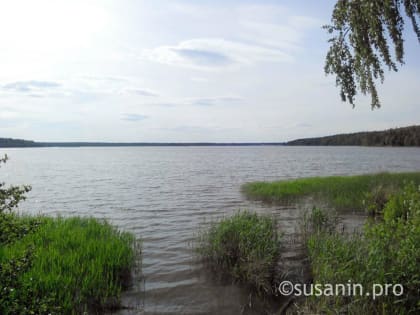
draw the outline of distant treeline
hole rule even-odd
[[[2,138],[0,138],[0,147],[35,147],[40,146],[40,145],[33,141],[24,140],[20,139]]]
[[[141,147],[150,147],[173,146],[181,147],[182,146],[256,146],[279,145],[284,145],[284,143],[276,143],[272,142],[268,143],[208,143],[204,142],[186,143],[163,143],[141,142],[38,142],[18,139],[4,138],[0,138],[0,148],[27,147]]]
[[[420,146],[420,126],[411,126],[407,127],[397,128],[383,131],[361,132],[346,134],[341,134],[329,136],[313,138],[309,138],[294,140],[286,143],[286,145],[319,146],[341,146],[345,145],[352,146]]]
[[[121,142],[38,142],[18,139],[4,138],[0,138],[0,148],[27,147],[116,147],[139,146],[194,146],[262,146],[283,145],[322,146],[338,146],[342,145],[357,146],[420,146],[420,126],[410,126],[401,128],[391,129],[383,131],[366,132],[362,132],[346,134],[341,134],[323,137],[301,139],[290,141],[285,143],[277,142],[262,143],[258,142],[250,143],[208,143],[204,142],[190,143],[175,143]]]

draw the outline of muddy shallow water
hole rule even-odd
[[[121,310],[118,314],[241,314],[259,314],[258,301],[251,299],[247,290],[231,284],[218,281],[193,254],[192,245],[198,230],[210,221],[233,213],[239,209],[247,209],[276,215],[285,240],[280,264],[299,271],[302,253],[294,243],[298,231],[299,209],[265,204],[249,201],[239,192],[241,184],[251,181],[265,181],[312,176],[355,174],[385,171],[420,171],[420,148],[310,147],[288,147],[258,146],[254,147],[157,147],[105,148],[57,148],[11,149],[2,150],[12,159],[0,171],[0,180],[9,183],[20,183],[31,184],[33,189],[20,209],[25,212],[55,215],[79,215],[106,218],[123,230],[131,231],[143,240],[143,281],[124,294],[123,302],[127,309]],[[343,217],[347,228],[351,229],[359,226],[364,218],[351,213]],[[251,303],[255,308],[246,307]]]

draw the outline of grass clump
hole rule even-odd
[[[112,308],[118,306],[120,292],[128,279],[135,260],[135,240],[131,234],[119,232],[107,222],[89,218],[66,218],[27,217],[10,214],[1,214],[2,239],[0,243],[0,310],[0,314],[80,314],[87,311],[94,313],[106,308]]]
[[[375,214],[382,211],[383,206],[391,194],[397,191],[408,182],[413,182],[418,185],[420,182],[420,172],[413,172],[411,173],[385,173],[351,176],[339,176],[306,178],[273,182],[254,182],[243,185],[242,190],[245,195],[249,198],[269,202],[274,202],[283,203],[294,202],[304,197],[314,197],[314,199],[324,202],[338,210],[362,210],[366,209],[369,213]],[[375,205],[372,201],[376,201]]]
[[[303,240],[306,241],[308,237],[315,234],[318,235],[322,233],[326,233],[331,234],[337,231],[337,227],[339,222],[338,216],[336,212],[332,210],[325,210],[321,208],[313,207],[311,211],[303,213],[303,218],[301,227]]]
[[[402,191],[395,193],[385,205],[384,209],[383,218],[380,222],[368,222],[362,233],[348,236],[328,229],[322,229],[325,222],[308,237],[307,243],[314,283],[347,284],[350,279],[352,283],[362,284],[364,293],[370,292],[375,284],[401,284],[403,288],[403,295],[397,296],[390,292],[386,295],[373,297],[365,294],[354,296],[322,296],[312,299],[312,311],[319,313],[328,313],[333,309],[348,314],[420,314],[420,272],[419,268],[420,256],[420,186],[410,182]]]
[[[276,221],[271,217],[245,211],[246,212],[239,212],[229,218],[225,218],[216,223],[213,223],[208,231],[202,233],[199,244],[198,249],[199,254],[214,268],[221,273],[227,273],[235,280],[247,284],[256,289],[258,293],[271,293],[274,271],[279,254],[280,246],[279,236],[276,225]]]
[[[106,222],[91,218],[55,218],[24,216],[17,215],[13,212],[21,201],[25,199],[25,194],[31,190],[30,186],[7,186],[0,181],[0,314],[8,315],[21,314],[82,314],[86,312],[102,314],[101,309],[118,307],[120,291],[127,283],[132,268],[140,251],[132,234],[120,232]],[[8,156],[0,157],[0,167],[7,161]]]

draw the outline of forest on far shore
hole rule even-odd
[[[261,145],[289,145],[312,146],[420,146],[420,126],[413,126],[391,129],[383,131],[361,132],[320,137],[299,139],[284,143],[280,142],[260,143],[151,143],[144,142],[140,143],[126,143],[122,142],[118,143],[94,142],[37,142],[29,140],[6,138],[0,138],[0,148],[27,147],[72,147],[111,146],[109,147],[118,146],[238,146]]]
[[[5,138],[0,138],[0,147],[8,148],[19,147],[39,147],[43,145],[41,145],[33,141],[19,139]]]
[[[361,132],[320,137],[299,139],[287,142],[286,145],[319,146],[338,146],[342,145],[347,146],[420,146],[420,126],[410,126],[406,127],[392,129],[381,131]]]

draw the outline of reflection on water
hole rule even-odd
[[[250,209],[261,212],[274,214],[279,220],[279,227],[286,237],[293,238],[298,231],[297,221],[300,213],[297,209],[264,205],[260,203],[247,201],[240,193],[240,185],[249,181],[264,181],[321,175],[337,175],[387,171],[407,171],[420,170],[420,148],[308,147],[282,147],[261,146],[257,147],[141,147],[119,148],[55,148],[9,149],[4,151],[12,158],[0,172],[4,182],[32,184],[33,189],[22,206],[22,211],[33,213],[94,216],[108,219],[120,228],[134,233],[143,239],[143,258],[144,290],[133,289],[124,295],[125,306],[143,305],[147,314],[239,314],[249,302],[248,292],[233,285],[227,285],[213,280],[193,254],[191,245],[199,228],[207,222],[241,209]],[[290,250],[284,250],[283,264],[299,261],[299,253],[289,244]],[[127,309],[120,313],[135,314],[140,311]],[[249,314],[259,312],[247,310]]]

